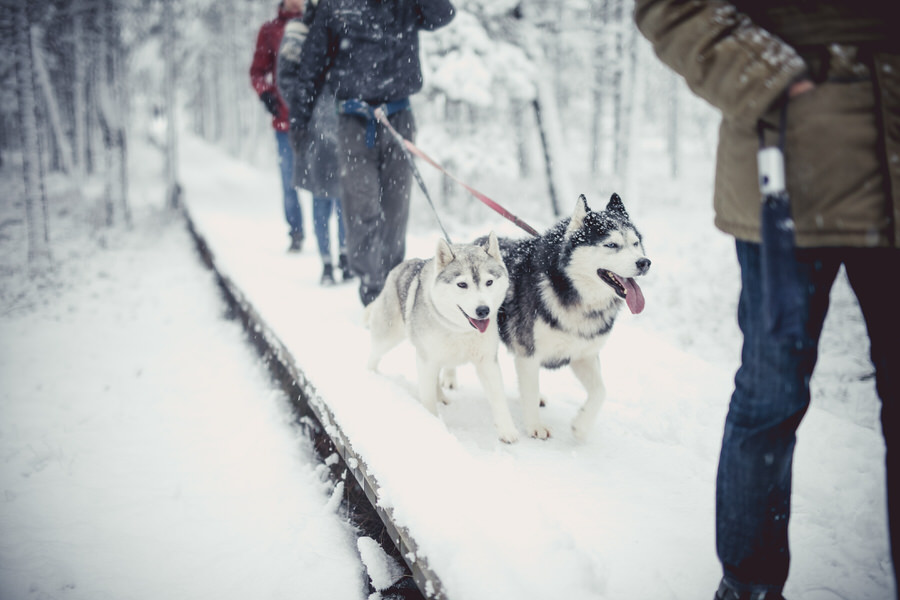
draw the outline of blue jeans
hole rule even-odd
[[[290,236],[298,235],[303,238],[303,217],[297,191],[292,182],[293,167],[294,159],[288,132],[275,131],[277,144],[279,165],[283,190],[283,198],[285,217],[290,229]]]
[[[335,198],[313,196],[313,209],[314,229],[317,240],[319,252],[324,264],[331,264],[331,241],[329,223],[332,212],[336,213],[339,247],[340,253],[345,253],[345,232],[340,199]]]
[[[726,578],[740,591],[781,591],[787,578],[789,565],[788,528],[795,433],[810,403],[809,381],[817,360],[818,342],[828,308],[830,290],[842,263],[862,310],[870,340],[870,355],[875,369],[876,387],[882,402],[881,422],[887,448],[886,462],[888,489],[900,485],[897,472],[898,442],[897,410],[900,397],[900,319],[897,312],[900,296],[894,283],[900,278],[900,249],[834,248],[798,249],[794,257],[805,293],[801,307],[805,331],[799,338],[785,339],[768,334],[764,325],[760,245],[737,241],[737,255],[741,270],[742,285],[737,318],[743,334],[742,363],[735,377],[735,386],[726,420],[718,469],[716,497],[716,529],[717,551]],[[888,506],[892,555],[900,545],[897,532],[900,513],[895,510],[900,494],[888,494]]]

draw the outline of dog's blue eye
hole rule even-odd
[[[491,286],[493,284],[493,280],[487,280],[485,285],[487,286]]]
[[[615,243],[609,243],[605,244],[605,247],[612,249],[617,249],[619,248],[619,244]]]
[[[460,288],[465,289],[468,287],[466,282],[460,282],[456,285]]]

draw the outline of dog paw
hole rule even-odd
[[[550,438],[551,436],[550,430],[541,425],[529,428],[530,433],[531,437],[538,439],[545,440]]]
[[[455,369],[446,369],[442,371],[441,378],[441,386],[446,389],[450,390],[454,390],[458,387],[458,383]]]
[[[513,430],[504,430],[500,432],[499,438],[501,442],[508,444],[512,444],[517,442],[519,440],[517,431]]]

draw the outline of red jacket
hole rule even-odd
[[[251,83],[257,94],[261,95],[267,91],[273,91],[279,98],[279,113],[277,117],[273,117],[272,126],[278,131],[289,131],[288,110],[278,91],[276,79],[277,53],[283,36],[286,23],[292,19],[301,16],[302,12],[285,12],[283,6],[279,4],[277,17],[263,24],[259,31],[255,51],[250,69],[250,75]]]

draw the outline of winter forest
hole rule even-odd
[[[177,204],[179,133],[184,127],[241,159],[263,165],[273,159],[270,125],[248,83],[248,68],[257,28],[275,14],[275,2],[227,0],[86,0],[44,1],[2,0],[0,72],[0,159],[6,180],[21,171],[22,197],[6,195],[5,227],[26,227],[28,258],[33,267],[52,258],[54,204],[60,195],[74,198],[92,216],[83,226],[94,234],[104,228],[128,226],[130,213],[126,167],[131,137],[153,131],[165,158],[166,197],[159,200],[164,206]],[[563,197],[568,207],[576,182],[603,179],[610,187],[628,193],[636,139],[665,139],[670,173],[676,177],[684,159],[679,139],[699,140],[711,154],[716,116],[654,58],[635,29],[628,0],[571,0],[550,3],[531,0],[459,0],[460,13],[453,26],[422,38],[426,88],[415,100],[423,133],[420,139],[438,161],[467,182],[492,172],[529,187],[540,186],[556,215]],[[466,221],[467,196],[445,181],[435,193],[454,216]],[[563,145],[573,150],[577,163],[554,160]]]

